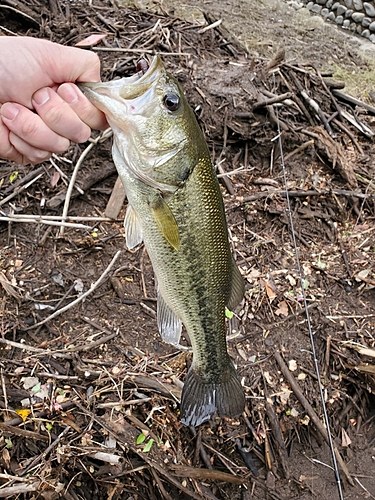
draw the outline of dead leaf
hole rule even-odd
[[[264,281],[264,283],[266,290],[267,295],[271,303],[277,296],[277,290],[275,284],[270,281]]]
[[[288,306],[286,302],[287,301],[281,301],[278,308],[275,312],[276,315],[281,315],[285,317],[288,316]]]
[[[21,297],[17,292],[12,284],[6,277],[4,273],[0,272],[0,284],[8,294],[12,296],[16,299],[19,300]]]
[[[51,182],[51,187],[55,187],[60,179],[60,173],[57,171],[55,171],[52,177]]]
[[[105,34],[97,34],[95,35],[91,35],[76,43],[75,46],[80,47],[91,47],[98,44],[99,43],[108,35]]]
[[[347,448],[352,442],[352,441],[349,437],[344,428],[342,428],[342,447]]]
[[[288,364],[289,370],[293,372],[297,370],[297,364],[296,360],[292,359],[291,359]]]

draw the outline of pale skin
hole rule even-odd
[[[27,37],[14,37],[2,36],[0,40],[0,158],[12,160],[21,165],[35,164],[48,160],[53,153],[62,153],[68,149],[71,141],[78,143],[87,141],[93,129],[101,130],[108,127],[104,114],[92,105],[73,82],[100,82],[100,61],[96,54],[90,51],[60,45],[44,40]]]

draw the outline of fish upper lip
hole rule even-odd
[[[145,73],[139,72],[129,77],[124,77],[120,79],[109,82],[77,82],[77,84],[85,93],[86,89],[90,92],[96,93],[100,95],[106,95],[115,98],[119,93],[120,87],[122,90],[123,98],[130,99],[137,97],[139,93],[142,93],[150,87],[156,81],[160,74],[160,70],[163,70],[163,66],[159,56],[154,56],[154,57],[148,69]]]

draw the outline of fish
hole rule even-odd
[[[180,407],[180,420],[186,426],[197,427],[216,415],[232,418],[241,415],[245,406],[245,395],[240,379],[227,350],[226,339],[226,309],[234,310],[244,297],[244,281],[231,253],[222,195],[205,139],[194,114],[176,78],[168,73],[160,57],[156,55],[150,64],[143,60],[138,64],[135,75],[107,82],[83,83],[78,84],[88,99],[105,114],[113,132],[112,156],[126,193],[128,202],[124,221],[126,245],[130,249],[144,243],[152,264],[157,285],[157,325],[163,341],[178,346],[183,324],[191,342],[193,357],[182,391]]]

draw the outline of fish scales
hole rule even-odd
[[[176,81],[166,73],[160,59],[156,58],[144,75],[138,77],[143,90],[129,88],[137,86],[137,78],[123,79],[122,98],[118,99],[115,91],[106,89],[105,84],[83,84],[85,93],[90,100],[106,113],[114,133],[113,157],[128,198],[128,206],[125,222],[128,247],[134,247],[143,240],[153,266],[158,286],[158,326],[163,340],[178,345],[183,323],[191,341],[193,352],[193,362],[185,380],[181,403],[181,420],[185,425],[197,426],[212,417],[216,412],[221,416],[236,417],[243,411],[245,402],[244,395],[237,373],[227,352],[226,340],[225,307],[234,308],[243,297],[243,281],[230,251],[223,202],[217,179],[210,160],[208,149],[193,113]],[[152,106],[159,106],[161,101],[168,110],[167,114],[163,107],[148,109],[146,104],[153,94]],[[113,82],[115,90],[122,87],[120,81]],[[121,105],[126,107],[126,113],[121,114],[118,109]],[[107,98],[118,100],[115,107]]]

